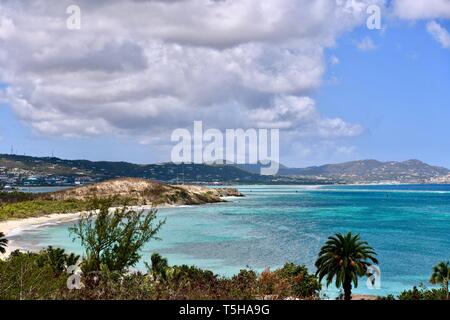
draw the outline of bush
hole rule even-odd
[[[159,253],[154,253],[151,257],[151,266],[146,263],[145,264],[149,273],[153,276],[153,279],[158,280],[168,280],[169,273],[171,270],[171,268],[169,268],[167,259],[162,257]]]
[[[50,246],[46,249],[41,251],[38,257],[37,261],[38,265],[42,267],[45,266],[49,266],[55,274],[60,274],[67,271],[67,268],[70,266],[76,265],[80,257],[80,256],[73,253],[67,254],[64,249],[58,248],[54,248]]]
[[[85,210],[87,207],[87,203],[79,200],[39,200],[34,200],[28,201],[23,201],[15,203],[0,204],[0,221],[13,218],[23,218],[34,217],[52,213],[71,213]]]
[[[154,299],[154,283],[151,277],[140,273],[124,274],[106,269],[100,272],[95,272],[83,275],[82,278],[83,287],[78,290],[64,290],[60,299],[71,300],[149,300]]]
[[[0,204],[7,204],[33,200],[35,196],[31,193],[20,192],[16,191],[10,192],[4,192],[0,191]]]
[[[69,229],[74,236],[80,240],[85,250],[86,257],[83,263],[83,272],[99,271],[104,268],[106,268],[111,271],[117,271],[121,272],[135,265],[141,258],[140,251],[143,246],[152,239],[157,239],[156,235],[165,221],[160,221],[153,226],[153,222],[156,218],[157,210],[151,210],[150,212],[130,210],[125,203],[120,207],[111,212],[110,209],[117,200],[113,198],[107,199],[96,199],[92,201],[89,213],[82,217],[77,224]]]
[[[267,270],[259,275],[253,270],[242,270],[236,275],[230,278],[221,277],[208,270],[204,270],[193,266],[184,265],[171,267],[167,265],[167,260],[156,254],[152,255],[152,265],[146,275],[140,272],[128,273],[121,271],[112,271],[103,263],[100,270],[81,274],[82,288],[70,291],[67,287],[68,274],[67,267],[77,260],[78,256],[66,253],[63,249],[50,247],[37,253],[21,253],[15,250],[6,261],[0,261],[0,299],[56,299],[109,300],[113,299],[126,300],[153,300],[157,299],[170,300],[226,300],[282,299],[289,298],[302,298],[309,299],[316,298],[317,291],[304,290],[310,288],[310,284],[317,280],[312,279],[304,266],[298,266],[294,264],[287,264],[282,268],[272,272]],[[311,296],[304,295],[310,291]]]
[[[65,288],[67,277],[62,274],[55,273],[50,264],[41,264],[42,254],[28,253],[21,253],[15,250],[6,261],[0,261],[0,299],[26,300],[33,299],[55,299],[59,298],[61,290]]]
[[[426,286],[422,284],[418,287],[420,288],[415,287],[414,286],[412,290],[407,290],[402,292],[398,297],[399,300],[446,300],[447,298],[447,294],[445,289],[444,288],[434,289],[429,289],[425,287]]]
[[[288,298],[317,299],[321,287],[316,277],[309,274],[307,268],[290,263],[273,272],[266,270],[259,275],[253,270],[242,270],[236,275],[230,278],[223,278],[210,271],[191,266],[184,265],[171,267],[167,265],[167,260],[162,258],[159,254],[152,254],[152,267],[147,265],[148,270],[155,282],[154,291],[154,299],[215,299],[245,300],[260,299],[284,299]]]
[[[290,292],[294,297],[299,298],[305,298],[318,297],[321,289],[321,285],[316,276],[309,274],[307,267],[303,265],[297,265],[293,263],[287,263],[280,269],[275,271],[281,278],[287,280],[290,286]]]
[[[243,300],[249,300],[254,299],[259,295],[258,280],[258,276],[255,271],[251,270],[240,270],[239,274],[232,277],[230,281],[230,294],[234,299]]]

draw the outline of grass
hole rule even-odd
[[[0,204],[0,222],[9,219],[17,219],[41,216],[54,213],[71,213],[86,210],[88,206],[87,202],[79,200],[32,200],[28,201],[23,201],[15,203],[6,203]]]

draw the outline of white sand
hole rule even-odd
[[[76,220],[80,217],[81,213],[68,213],[66,214],[51,214],[43,216],[22,219],[8,220],[0,223],[0,230],[4,233],[6,237],[15,235],[19,233],[24,230],[34,228],[37,226],[49,223],[61,223]]]
[[[50,214],[44,216],[21,219],[17,219],[0,222],[0,231],[4,233],[7,238],[18,234],[25,230],[35,229],[36,228],[43,227],[50,224],[58,224],[78,220],[82,214],[86,214],[88,212],[76,212],[78,213]],[[8,257],[11,252],[18,249],[23,250],[27,250],[27,247],[18,247],[14,245],[14,241],[8,239],[9,241],[5,254],[0,254],[0,260]],[[138,206],[130,207],[130,209],[135,210],[149,210],[155,208],[150,205],[145,206]],[[158,206],[158,208],[169,207],[175,207],[168,205],[164,205],[162,206]]]
[[[78,213],[56,214],[51,214],[43,216],[23,219],[10,220],[2,222],[0,222],[0,231],[4,233],[7,238],[14,235],[18,234],[23,231],[31,229],[48,224],[55,224],[67,222],[74,221],[78,219],[82,213],[80,212]],[[8,246],[7,246],[5,254],[1,255],[0,253],[0,258],[4,258],[8,257],[11,252],[17,249],[26,249],[24,248],[19,248],[15,246],[13,241],[9,240]]]

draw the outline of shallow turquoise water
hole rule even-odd
[[[291,186],[238,186],[246,198],[233,198],[227,203],[160,210],[159,216],[168,218],[160,234],[162,241],[153,241],[144,249],[144,259],[148,260],[152,252],[157,251],[168,257],[171,264],[192,264],[213,270],[219,274],[230,275],[245,267],[261,270],[267,266],[278,267],[287,261],[305,264],[313,271],[318,251],[328,236],[336,232],[352,231],[358,233],[374,247],[378,253],[382,273],[380,290],[368,290],[363,279],[355,293],[383,294],[396,293],[428,280],[433,265],[438,261],[450,259],[450,186],[421,185],[417,186],[329,186],[325,187]],[[19,245],[24,244],[38,248],[49,245],[61,246],[71,251],[81,252],[79,244],[73,242],[67,230],[69,224],[61,224],[25,231],[12,239]],[[330,288],[327,293],[332,296],[336,291]],[[143,268],[143,262],[136,267]]]
[[[65,186],[41,187],[31,186],[29,187],[19,187],[19,191],[21,192],[32,193],[40,193],[53,192],[67,189],[74,188],[70,186]]]

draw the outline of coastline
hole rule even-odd
[[[100,197],[130,197],[137,200],[138,205],[126,206],[131,210],[145,210],[180,207],[225,202],[229,199],[244,196],[235,188],[219,188],[213,189],[200,186],[190,185],[175,186],[163,184],[144,179],[132,178],[119,178],[90,185],[47,193],[40,194],[34,199],[46,201],[63,201],[70,200],[85,201],[91,197],[93,192]],[[86,210],[86,206],[76,206],[64,211],[60,206],[54,209],[44,208],[40,216],[18,218],[22,215],[6,215],[4,220],[0,221],[0,230],[9,241],[5,254],[0,255],[0,259],[8,257],[12,251],[19,249],[24,250],[34,250],[26,244],[16,245],[11,238],[26,230],[78,220],[81,215],[91,212]],[[114,211],[118,207],[113,207],[109,209]]]
[[[82,212],[68,213],[54,213],[41,216],[21,219],[13,219],[0,222],[0,231],[4,233],[6,238],[19,234],[23,231],[36,228],[42,227],[49,224],[59,224],[67,222],[76,221],[84,214],[88,214],[88,211],[80,211]],[[156,206],[148,205],[143,205],[139,206],[130,206],[130,210],[145,210],[180,207],[185,205],[160,205]],[[9,239],[8,245],[4,254],[0,254],[0,259],[6,259],[14,250],[29,250],[28,248],[15,246],[13,240]],[[117,208],[111,208],[112,211]]]
[[[259,247],[267,251],[260,250],[262,259],[267,259],[267,266],[274,260],[279,267],[286,261],[295,259],[301,255],[298,259],[304,263],[308,263],[315,259],[316,250],[308,249],[313,246],[319,249],[319,244],[324,241],[331,232],[328,224],[324,222],[322,228],[322,221],[337,221],[341,217],[349,219],[346,225],[360,225],[360,221],[367,218],[370,225],[378,223],[380,217],[381,221],[392,218],[390,211],[391,200],[382,195],[374,194],[367,188],[359,186],[364,192],[369,192],[373,196],[368,197],[352,192],[352,196],[339,196],[333,192],[321,195],[313,194],[310,198],[313,202],[307,204],[307,215],[301,209],[304,204],[304,198],[294,192],[298,187],[292,187],[292,192],[278,194],[277,186],[263,186],[259,192],[255,186],[242,186],[241,192],[245,193],[246,198],[234,197],[225,197],[231,204],[231,209],[228,209],[228,204],[215,204],[187,206],[191,209],[178,210],[179,206],[169,212],[174,220],[179,217],[165,235],[164,241],[172,239],[172,230],[179,230],[186,227],[195,237],[188,240],[200,243],[197,248],[188,243],[182,243],[176,236],[166,244],[171,245],[175,243],[178,247],[178,251],[168,251],[164,253],[172,264],[180,264],[185,263],[214,271],[222,275],[230,269],[227,264],[217,260],[223,257],[239,257],[238,263],[242,266],[255,265],[255,261],[249,260],[247,250],[240,251],[240,242],[246,238],[241,237],[241,232],[248,232],[248,228],[244,224],[235,225],[233,214],[239,207],[243,208],[241,214],[251,214],[257,222],[261,222],[260,226],[271,225],[269,232],[271,239],[285,239],[282,233],[291,232],[293,241],[301,240],[308,244],[305,253],[298,250],[292,252],[279,245],[280,241],[266,241]],[[389,294],[399,294],[404,290],[410,289],[414,285],[427,278],[429,274],[429,264],[420,268],[413,278],[398,276],[392,276],[391,266],[404,265],[408,253],[413,252],[433,261],[438,260],[439,256],[433,254],[433,250],[419,251],[405,246],[399,253],[388,250],[382,253],[387,272],[391,272],[388,276],[383,278],[383,287],[381,291],[366,290],[364,284],[356,291],[354,299],[360,299],[369,300],[369,297],[360,297],[356,294],[370,295],[374,294],[383,296]],[[422,198],[421,193],[433,188],[429,187],[417,195],[406,195],[393,196],[392,201],[402,200],[395,205],[406,214],[400,217],[406,222],[412,217],[411,225],[416,234],[420,234],[420,226],[417,222],[446,210],[433,207],[425,210],[415,208],[421,199],[428,199],[427,195]],[[53,226],[44,224],[56,222],[67,215],[56,215],[55,220],[46,220],[41,228],[35,224],[30,226],[31,230],[27,230],[22,234],[37,233],[44,236],[53,228],[66,229],[66,225],[76,222],[68,222]],[[220,222],[220,235],[235,236],[236,244],[231,243],[229,247],[216,243],[217,231],[214,226],[205,231],[203,224],[209,220]],[[20,235],[12,237],[11,250],[17,246],[34,251],[39,250],[39,237],[29,236],[33,241],[28,242]],[[318,224],[319,231],[324,230],[321,237],[314,238],[316,225],[312,225],[314,232],[297,232],[294,228],[290,229],[290,223],[301,222],[308,228],[308,220]],[[397,238],[397,234],[389,231],[380,235],[376,231],[367,233],[380,244],[389,244]],[[288,204],[287,208],[298,206],[300,210],[293,210],[291,215],[276,215],[284,209],[284,203]],[[328,200],[333,201],[337,196],[344,201],[333,205],[333,210],[328,210]],[[382,206],[379,212],[366,211],[366,207],[372,207],[373,203]],[[433,232],[437,232],[437,237],[446,240],[447,236],[440,236],[440,229],[446,230],[443,226],[435,228],[432,224]],[[440,203],[442,199],[448,199],[446,194],[433,197],[433,203]],[[335,299],[335,290],[332,288],[324,294],[330,299]],[[261,205],[269,214],[264,216],[255,204]],[[442,252],[443,245],[438,246],[433,242],[432,247]],[[323,203],[327,204],[323,211],[315,205]],[[63,242],[53,241],[48,241],[44,244],[58,244]],[[214,236],[205,243],[200,241],[209,236]],[[230,276],[238,272],[239,271],[226,273],[226,276]],[[352,211],[356,204],[361,209]],[[277,227],[278,223],[273,221],[279,221],[283,229]],[[315,217],[315,212],[320,212],[320,216]],[[211,205],[211,209],[200,209]],[[223,250],[222,256],[218,254],[219,250]],[[450,190],[450,186],[442,189],[443,190]],[[159,244],[157,244],[158,250],[162,250]],[[274,253],[269,256],[266,252]],[[245,248],[245,241],[241,248]],[[286,216],[289,220],[283,221]],[[406,238],[407,243],[411,239]],[[309,263],[310,268],[314,265]],[[226,214],[217,213],[221,211]],[[277,204],[276,208],[272,204]],[[297,212],[303,213],[296,215]]]
[[[43,225],[52,223],[57,224],[78,220],[83,213],[84,212],[79,212],[75,213],[66,213],[62,214],[56,213],[38,217],[34,217],[22,219],[17,219],[0,222],[0,230],[4,233],[6,238],[16,235],[20,233],[25,230],[35,228]],[[0,259],[4,259],[8,257],[13,251],[18,250],[25,250],[27,249],[15,246],[13,240],[7,239],[9,240],[8,245],[4,254],[0,254]]]

